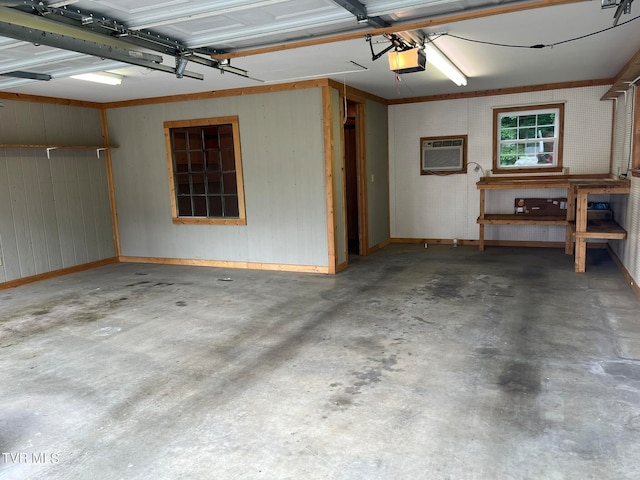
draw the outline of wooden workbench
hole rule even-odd
[[[571,253],[569,240],[575,239],[575,272],[585,272],[586,266],[586,244],[588,238],[607,239],[623,239],[627,238],[627,232],[614,220],[596,220],[588,221],[587,216],[589,194],[630,194],[630,181],[608,178],[606,179],[577,179],[569,181],[568,212],[568,223],[566,249],[566,253]]]
[[[525,177],[484,177],[476,184],[480,194],[480,214],[477,221],[479,225],[479,251],[485,250],[484,226],[488,224],[507,225],[557,225],[566,226],[565,251],[568,255],[574,253],[574,239],[575,241],[575,272],[584,272],[586,260],[586,244],[588,238],[609,239],[624,239],[627,235],[626,231],[613,220],[599,220],[587,221],[588,195],[593,194],[630,194],[630,180],[615,179],[607,175],[566,176]],[[494,214],[485,212],[485,190],[504,190],[506,189],[567,189],[567,214],[560,216],[537,216],[518,214]]]

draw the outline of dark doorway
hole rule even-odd
[[[345,169],[346,199],[347,223],[348,255],[361,255],[360,243],[359,195],[358,180],[359,176],[358,161],[358,120],[357,116],[358,108],[358,104],[347,100],[347,108],[346,117],[344,125],[344,147]]]

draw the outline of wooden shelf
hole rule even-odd
[[[554,225],[567,226],[567,220],[565,216],[550,216],[534,215],[512,214],[485,214],[483,218],[478,218],[477,223],[482,224],[493,224],[504,225],[508,224],[523,225]]]
[[[573,236],[577,238],[614,239],[622,240],[627,238],[627,232],[616,222],[612,220],[589,220],[587,223],[587,230],[583,232],[577,232],[575,222],[570,222],[570,226]]]
[[[114,148],[112,147],[97,146],[81,145],[83,146],[75,145],[63,145],[41,144],[0,144],[0,148],[22,148],[45,149],[47,148],[52,149],[89,149],[93,150],[95,149],[99,149]]]
[[[516,189],[538,189],[561,188],[568,188],[569,184],[569,176],[559,176],[552,178],[542,178],[538,179],[534,177],[525,178],[517,177],[509,177],[505,178],[495,177],[482,177],[476,184],[478,189],[483,190]]]
[[[554,225],[565,226],[565,253],[575,255],[575,272],[584,272],[586,263],[586,247],[587,239],[624,240],[627,236],[627,232],[613,220],[587,220],[588,198],[589,194],[630,194],[630,181],[617,178],[607,175],[595,174],[597,175],[518,177],[483,177],[476,184],[480,194],[480,215],[477,220],[480,229],[479,240],[479,248],[482,252],[485,247],[484,231],[487,224],[502,225]],[[516,214],[485,214],[485,194],[487,190],[516,190],[518,189],[567,189],[567,216],[540,216]]]
[[[602,179],[578,179],[569,181],[570,186],[576,194],[626,194],[630,193],[630,184],[629,180],[623,180],[615,178],[604,178]]]
[[[94,150],[96,151],[96,154],[99,158],[100,151],[110,150],[117,147],[109,146],[110,147],[102,146],[76,145],[62,145],[40,144],[0,144],[0,148],[32,149],[44,149],[46,152],[48,158],[50,158],[50,152],[53,150],[71,149]]]
[[[627,238],[627,232],[613,220],[588,220],[588,195],[593,194],[630,194],[630,181],[616,178],[609,178],[596,180],[570,180],[569,194],[569,230],[567,236],[567,241],[575,239],[575,272],[585,272],[586,262],[586,247],[587,239],[613,239],[622,240]]]

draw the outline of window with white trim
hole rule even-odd
[[[494,109],[494,148],[493,173],[522,173],[547,171],[551,172],[562,171],[562,152],[563,138],[564,104],[554,104],[550,105],[531,106]]]

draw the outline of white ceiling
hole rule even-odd
[[[204,74],[204,81],[121,63],[6,37],[0,23],[0,74],[19,70],[53,75],[50,81],[36,81],[0,76],[0,91],[103,102],[211,91],[328,77],[387,99],[394,99],[566,82],[613,78],[640,48],[639,24],[640,5],[632,5],[632,13],[621,15],[617,27],[612,28],[614,9],[602,9],[599,1],[585,1],[484,16],[474,14],[498,8],[501,12],[528,2],[495,2],[491,0],[445,0],[419,1],[363,0],[369,19],[386,21],[394,31],[405,25],[420,35],[443,34],[429,37],[468,77],[468,86],[458,87],[431,66],[424,72],[405,74],[398,78],[390,69],[385,55],[373,62],[370,47],[363,36],[376,25],[359,24],[354,15],[331,0],[249,0],[221,1],[169,0],[162,2],[147,0],[78,0],[43,4],[94,13],[115,20],[133,30],[149,31],[171,38],[192,49],[204,48],[241,55],[231,60],[231,65],[249,71],[250,79],[189,61],[187,70]],[[97,85],[68,78],[73,73],[98,70],[117,72],[125,77],[120,86]],[[343,35],[355,37],[345,40],[246,56],[243,52],[276,45],[294,46],[299,42]],[[387,48],[389,41],[381,35],[373,35],[372,40],[375,53]],[[0,1],[0,22],[8,6],[31,4],[23,1]],[[164,55],[164,65],[176,66],[172,55]],[[469,13],[478,18],[454,21]],[[555,45],[542,48],[525,48],[536,44]],[[414,28],[418,21],[424,24],[417,32]],[[500,46],[476,42],[510,45]],[[562,42],[584,36],[576,41]]]

